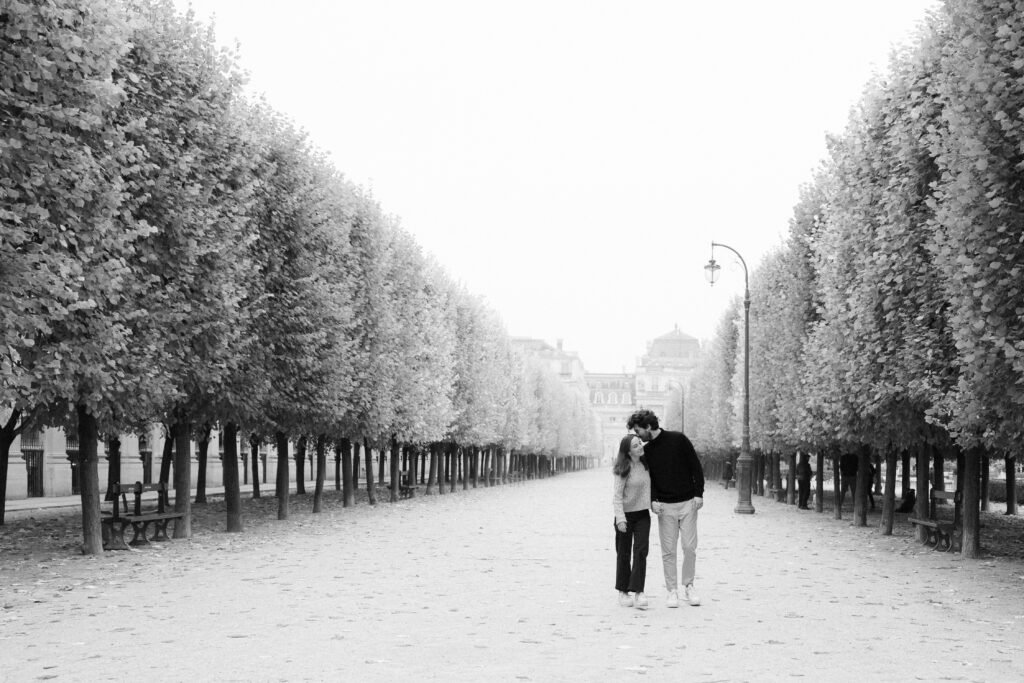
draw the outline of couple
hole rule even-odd
[[[650,510],[657,515],[665,581],[667,589],[666,607],[679,607],[676,543],[680,543],[683,551],[682,584],[686,601],[693,606],[700,605],[700,600],[693,587],[696,560],[698,511],[703,505],[704,479],[702,468],[692,445],[684,433],[660,430],[658,419],[651,410],[638,410],[630,416],[626,427],[633,432],[622,439],[613,469],[614,481],[613,501],[617,560],[616,583],[620,605],[647,609],[648,601],[644,591],[650,528]]]

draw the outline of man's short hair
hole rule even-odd
[[[650,410],[643,409],[634,411],[629,418],[627,424],[627,428],[631,430],[637,426],[646,429],[656,430],[660,428],[657,416]]]

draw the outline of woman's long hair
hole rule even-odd
[[[634,438],[640,438],[632,434],[627,434],[620,442],[618,453],[613,468],[613,473],[623,478],[627,477],[631,469],[632,464],[632,460],[630,456],[631,443]],[[647,470],[648,468],[645,456],[641,456],[639,460]]]

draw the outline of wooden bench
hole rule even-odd
[[[128,550],[130,545],[134,547],[147,545],[152,541],[169,541],[167,530],[168,523],[172,520],[181,518],[185,515],[181,512],[167,511],[167,485],[163,482],[145,485],[138,481],[131,485],[115,484],[113,506],[111,511],[102,517],[101,522],[104,532],[105,550]],[[142,494],[151,491],[157,492],[156,509],[142,510]],[[129,544],[125,543],[124,534],[129,525],[133,530],[133,538]],[[130,512],[126,497],[128,493],[133,494],[133,505]],[[150,525],[154,526],[153,538],[147,538],[147,531]],[[124,512],[120,511],[123,503]]]
[[[926,529],[925,544],[944,551],[948,551],[959,545],[959,538],[956,532],[960,528],[962,495],[960,490],[948,491],[933,489],[930,493],[929,519],[923,519],[911,516],[907,520],[913,525]],[[940,500],[952,500],[954,504],[954,514],[952,522],[937,519],[937,505]]]
[[[424,487],[422,487],[413,483],[407,470],[400,473],[399,486],[399,497],[402,499],[414,497],[417,491]]]

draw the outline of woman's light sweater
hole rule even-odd
[[[650,478],[647,468],[637,460],[632,460],[629,474],[625,478],[614,473],[613,506],[616,523],[626,521],[625,513],[647,509],[651,506],[651,491]]]

